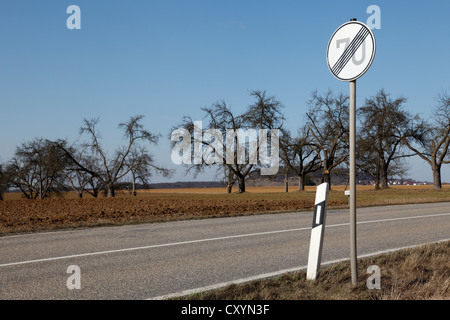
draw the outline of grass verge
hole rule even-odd
[[[355,287],[351,283],[350,263],[348,261],[330,265],[322,269],[318,277],[315,281],[306,280],[306,272],[295,272],[272,278],[252,281],[247,283],[230,285],[219,289],[176,298],[173,300],[381,300],[450,300],[450,240],[398,251],[392,253],[369,257],[358,260],[359,283]],[[367,274],[367,268],[372,265],[380,267],[380,289],[368,289],[367,282],[372,283],[371,274]]]

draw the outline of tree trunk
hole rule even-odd
[[[330,172],[328,168],[329,168],[329,161],[326,149],[323,149],[324,159],[323,164],[324,164],[322,180],[322,183],[328,183],[329,187],[329,190],[331,190]],[[330,166],[332,165],[331,163]]]
[[[31,189],[29,194],[26,190],[24,190],[21,185],[18,186],[19,188],[27,199],[32,199],[32,191]]]
[[[137,196],[136,195],[135,180],[133,180],[132,187],[132,192],[131,192],[133,196]]]
[[[288,175],[286,172],[284,181],[285,185],[285,191],[287,194],[288,190]]]
[[[225,167],[225,174],[227,169],[228,169],[227,186],[227,193],[231,194],[232,192],[232,188],[235,181],[234,179],[234,175],[230,167],[229,166]]]
[[[387,189],[388,187],[388,179],[387,166],[383,165],[383,167],[381,171],[381,189]]]
[[[378,190],[380,189],[380,159],[381,161],[380,156],[378,153],[377,160],[376,168],[375,179],[375,189]]]
[[[77,191],[78,198],[81,199],[83,196],[83,192],[81,191]]]
[[[107,197],[110,198],[115,197],[115,195],[114,186],[111,184],[109,184],[106,186],[107,190]]]
[[[299,175],[298,180],[298,190],[300,191],[304,191],[305,189],[305,177],[302,173],[302,175]]]
[[[43,189],[42,185],[42,181],[41,172],[39,172],[39,187],[38,194],[40,199],[43,199],[42,190]]]
[[[134,196],[136,196],[136,190],[135,183],[136,179],[135,174],[132,170],[132,194]]]
[[[245,177],[239,177],[239,193],[244,193],[245,191]]]
[[[435,190],[439,190],[442,188],[441,177],[441,167],[437,165],[433,167],[432,166],[433,176],[433,187]]]

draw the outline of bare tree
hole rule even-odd
[[[246,143],[246,137],[253,141],[259,140],[254,138],[259,134],[259,129],[265,129],[269,134],[272,130],[281,128],[284,118],[281,112],[282,105],[275,97],[267,95],[265,91],[256,90],[249,93],[255,98],[255,103],[249,106],[244,113],[237,115],[233,113],[231,109],[223,100],[215,103],[210,107],[201,108],[207,120],[206,126],[200,126],[189,117],[185,116],[180,125],[172,130],[171,139],[174,146],[179,142],[174,132],[180,128],[189,135],[189,148],[194,154],[194,163],[187,166],[187,172],[193,171],[198,174],[216,163],[227,168],[223,171],[226,175],[229,187],[238,180],[239,192],[245,192],[245,180],[250,174],[258,169],[256,162],[256,154],[258,153],[261,139],[256,143]],[[208,156],[202,156],[205,152]],[[205,135],[209,138],[204,139]]]
[[[148,178],[154,173],[160,174],[165,177],[170,177],[173,173],[173,171],[165,168],[160,167],[154,164],[154,160],[145,147],[145,146],[140,145],[132,147],[130,154],[125,163],[125,166],[128,168],[132,178],[132,187],[131,194],[136,197],[136,181],[139,180],[144,184],[148,184]]]
[[[90,177],[84,172],[82,171],[63,171],[63,177],[64,175],[66,181],[70,184],[71,188],[77,193],[78,198],[82,198],[83,197],[83,193]]]
[[[224,165],[222,166],[217,166],[216,176],[217,176],[218,181],[222,182],[227,188],[227,193],[232,193],[232,189],[237,180],[236,176],[234,175],[233,171],[230,170],[228,166]]]
[[[446,92],[436,97],[437,103],[432,112],[433,116],[433,122],[424,121],[418,116],[412,117],[409,122],[407,130],[397,130],[397,135],[406,146],[429,164],[431,167],[433,175],[433,181],[434,189],[442,189],[441,174],[442,165],[450,163],[449,155],[450,135],[450,97]]]
[[[382,162],[376,147],[372,138],[366,135],[363,136],[361,132],[357,136],[356,164],[358,172],[365,173],[372,177],[375,182],[375,189],[380,189],[382,181],[381,176],[381,164]],[[407,167],[402,157],[395,157],[390,161],[389,165],[384,172],[383,185],[386,185],[388,177],[398,176],[400,177],[407,174]]]
[[[9,174],[11,184],[20,189],[25,196],[29,199],[36,199],[34,198],[44,199],[50,191],[57,191],[54,187],[57,180],[61,179],[63,171],[67,163],[65,155],[49,141],[42,138],[36,138],[28,142],[23,143],[17,148],[14,156],[9,163],[7,170]]]
[[[65,179],[73,190],[77,192],[78,198],[82,198],[84,192],[90,193],[93,197],[97,197],[100,189],[102,185],[95,176],[83,170],[74,162],[69,160],[67,164],[66,169],[62,172]],[[95,172],[100,172],[99,158],[92,154],[91,154],[89,149],[79,146],[72,146],[64,148],[67,150],[70,149],[70,154],[76,161],[84,167],[89,167]],[[61,141],[60,143],[65,145],[66,143]]]
[[[377,154],[374,146],[373,141],[365,136],[363,137],[359,131],[356,138],[356,166],[358,171],[368,174],[375,180],[375,185],[378,186],[380,185],[379,164],[377,161]]]
[[[349,115],[348,96],[341,93],[335,96],[331,90],[322,95],[314,91],[311,98],[308,102],[309,109],[306,114],[307,118],[307,126],[312,136],[313,140],[312,146],[320,157],[323,178],[323,182],[329,182],[331,187],[330,175],[333,169],[345,162],[348,157],[348,133]]]
[[[406,130],[411,115],[402,108],[407,98],[400,97],[394,100],[390,99],[388,94],[382,89],[375,95],[377,96],[366,99],[364,105],[359,109],[358,113],[361,118],[361,131],[359,139],[359,152],[367,156],[366,163],[369,159],[377,161],[375,167],[371,171],[375,170],[376,184],[376,188],[388,188],[388,174],[399,174],[404,172],[405,166],[401,161],[403,158],[413,156],[403,152],[401,138],[398,137],[397,132]]]
[[[100,191],[104,189],[103,182],[96,176],[94,176],[90,175],[87,183],[84,190],[85,191],[89,194],[93,196],[95,198],[97,198],[100,192]]]
[[[231,154],[231,146],[227,147],[226,138],[223,134],[229,130],[235,131],[246,128],[246,124],[242,115],[235,115],[223,100],[215,103],[210,107],[206,107],[202,108],[208,121],[206,128],[200,127],[189,117],[185,116],[179,128],[182,128],[190,133],[190,147],[194,156],[194,161],[191,161],[192,164],[187,165],[186,172],[192,172],[196,175],[208,168],[216,164],[228,167],[224,171],[229,177],[234,176],[239,183],[239,192],[245,192],[245,178],[251,173],[254,168],[254,164],[249,162],[241,163],[237,158],[237,152],[233,152],[233,158],[231,163],[227,155]],[[204,161],[203,152],[206,148],[213,148],[215,160],[210,162]],[[203,139],[205,132],[212,129],[221,134],[215,136],[208,141]],[[235,149],[239,144],[238,137],[236,134],[233,139]],[[196,156],[200,161],[195,161]],[[200,146],[200,150],[194,146]]]
[[[285,166],[294,172],[298,177],[298,191],[305,191],[305,182],[307,174],[314,172],[320,169],[320,158],[312,146],[313,144],[312,137],[310,131],[307,127],[303,127],[298,130],[298,134],[295,138],[291,136],[290,132],[284,130],[282,137],[280,140],[280,157]],[[287,175],[285,178],[285,192],[287,188]]]
[[[118,127],[123,131],[124,139],[126,143],[117,149],[112,157],[109,157],[107,152],[102,146],[99,139],[100,135],[95,126],[99,123],[99,118],[88,120],[84,118],[84,124],[80,130],[80,134],[86,134],[91,139],[82,146],[90,149],[94,155],[100,159],[100,168],[92,166],[92,163],[82,163],[74,156],[72,152],[64,147],[64,143],[58,142],[59,147],[68,155],[71,160],[80,170],[90,174],[94,178],[100,182],[106,190],[107,197],[115,197],[115,186],[119,180],[126,176],[134,167],[129,163],[127,164],[132,152],[140,143],[145,142],[152,144],[157,143],[159,135],[155,135],[144,129],[141,122],[144,116],[140,115],[129,118],[128,122],[120,123]]]

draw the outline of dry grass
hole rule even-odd
[[[368,258],[359,259],[358,264],[359,283],[356,287],[351,284],[351,275],[349,262],[344,262],[329,266],[322,269],[317,280],[313,281],[306,280],[306,272],[296,272],[270,279],[259,280],[237,285],[230,285],[221,289],[200,293],[179,298],[177,299],[200,300],[339,300],[443,300],[450,300],[450,242],[442,242]],[[365,273],[370,265],[377,265],[381,271],[381,289],[368,289],[366,282],[370,274]]]

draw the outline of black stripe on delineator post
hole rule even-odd
[[[325,207],[325,200],[321,202],[316,204],[315,204],[314,208],[313,219],[312,228],[316,228],[315,227],[323,224],[324,216],[325,212],[324,212],[326,208]],[[319,221],[319,223],[316,223],[317,214],[320,214]]]
[[[365,39],[369,33],[369,32],[366,28],[362,27],[355,37],[347,47],[344,51],[344,52],[335,64],[332,69],[333,73],[337,75],[341,72],[348,62],[352,57],[365,40]]]
[[[340,58],[338,60],[335,64],[332,69],[335,74],[338,74],[343,68],[353,55],[365,39],[367,35],[367,30],[363,27],[362,27],[351,42],[344,51]]]

